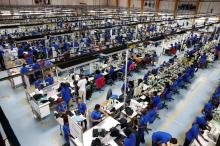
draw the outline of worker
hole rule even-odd
[[[130,129],[125,129],[124,132],[126,136],[125,140],[124,141],[124,145],[122,146],[136,146],[136,135],[133,133],[132,132]]]
[[[199,128],[203,130],[209,130],[210,132],[211,128],[208,124],[207,122],[211,121],[213,118],[214,117],[210,114],[206,114],[208,115],[204,115],[197,117],[196,118],[196,119],[194,123],[199,125]]]
[[[194,139],[196,139],[196,140],[199,144],[201,146],[202,146],[202,145],[198,138],[199,134],[205,141],[207,141],[202,135],[199,130],[199,125],[197,124],[193,124],[192,126],[186,134],[185,140],[183,146],[189,146]]]
[[[141,116],[139,120],[138,130],[138,134],[140,141],[140,142],[144,144],[145,143],[144,132],[147,128],[147,125],[149,121],[149,119],[147,115],[147,110],[145,109],[141,111]]]
[[[201,57],[200,59],[201,67],[202,68],[206,68],[207,58],[207,56],[205,52]]]
[[[101,70],[96,70],[94,78],[96,80],[104,76],[102,74],[100,71]]]
[[[0,46],[0,62],[1,68],[5,68],[4,61],[4,52],[2,48],[2,46]]]
[[[58,98],[56,102],[57,102],[55,109],[57,113],[61,116],[64,114],[66,114],[67,109],[65,101],[64,103],[62,98]]]
[[[108,72],[110,76],[111,75],[112,76],[114,72],[114,67],[111,65]]]
[[[177,144],[177,139],[172,137],[169,133],[164,132],[160,131],[156,131],[158,132],[154,132],[152,135],[152,146],[159,146],[163,144],[166,144],[164,145],[168,146],[168,143],[175,144]]]
[[[71,91],[67,83],[64,83],[64,84],[61,90],[61,95],[63,100],[67,105],[67,109],[69,112],[70,105],[71,95]]]
[[[43,88],[42,83],[43,85],[42,79],[38,78],[40,79],[38,79],[34,82],[35,88],[40,90],[41,89]]]
[[[78,81],[77,86],[79,87],[78,94],[79,92],[79,97],[81,97],[86,104],[86,87],[87,81],[85,77],[86,76],[80,76],[80,80]]]
[[[102,113],[100,111],[100,105],[98,104],[96,104],[94,109],[92,113],[91,112],[91,116],[92,126],[94,126],[101,122],[102,118]]]
[[[151,103],[154,108],[158,109],[162,109],[162,104],[160,102],[160,96],[156,94],[158,93],[155,91],[153,93],[153,97]]]
[[[205,105],[203,110],[204,114],[208,115],[206,114],[212,114],[212,110],[214,110],[213,100],[210,101],[206,104]]]
[[[29,72],[29,68],[25,66],[27,65],[23,64],[21,69],[20,72],[22,74],[28,74]]]
[[[70,145],[70,141],[69,138],[71,135],[70,134],[70,130],[69,125],[68,118],[69,117],[65,116],[63,118],[64,125],[63,123],[63,128],[64,138],[66,142],[66,144],[64,144],[69,146]]]
[[[54,84],[54,80],[51,74],[47,74],[49,75],[45,78],[45,82],[49,84],[50,85]]]
[[[77,109],[79,113],[80,114],[84,116],[85,118],[86,116],[86,112],[87,108],[85,102],[84,104],[81,98],[77,98],[76,103],[77,101]],[[87,129],[87,122],[85,119],[84,122],[85,129]]]

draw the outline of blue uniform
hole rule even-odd
[[[125,71],[125,66],[124,66],[120,69],[120,73],[121,71],[124,75]]]
[[[94,80],[95,79],[96,80],[103,76],[100,72],[99,74],[95,74]]]
[[[214,109],[214,108],[213,104],[210,102],[209,102],[205,105],[204,110],[209,113]]]
[[[196,120],[196,124],[203,126],[206,126],[207,122],[205,116],[200,116],[202,117],[197,117]]]
[[[149,122],[152,123],[153,123],[156,118],[157,113],[156,112],[154,109],[153,109],[149,110],[149,112],[147,113],[148,119],[149,117]]]
[[[53,77],[47,77],[45,80],[46,83],[50,83],[48,84],[51,85],[54,83]]]
[[[79,104],[78,105],[78,112],[83,115],[85,114],[87,108],[85,103],[81,103]]]
[[[101,112],[94,110],[91,114],[91,118],[94,120],[99,120],[103,117],[102,116]]]
[[[160,131],[156,132],[154,132],[152,136],[152,142],[154,143],[165,144],[170,141],[170,139],[173,137],[168,133]]]
[[[160,96],[157,95],[156,97],[155,95],[152,101],[153,107],[157,107],[160,103]]]
[[[65,112],[66,108],[66,103],[64,102],[60,105],[56,105],[55,110],[58,112]]]
[[[38,63],[34,63],[33,65],[32,63],[32,69],[35,70],[40,69],[40,65]]]
[[[36,88],[40,89],[41,87],[41,85],[42,81],[38,79],[38,81],[37,79],[34,83],[35,87]]]
[[[136,144],[136,137],[134,133],[133,133],[129,136],[131,137],[126,137],[124,141],[124,146],[135,146]]]
[[[68,104],[71,98],[71,92],[69,88],[67,86],[66,88],[62,88],[61,91],[61,95],[64,101]]]
[[[114,72],[114,68],[112,68],[114,67],[110,68],[109,73],[108,71],[109,75],[112,75]]]
[[[196,138],[198,138],[199,132],[199,126],[196,124],[194,124],[190,130],[186,133],[186,139],[189,141],[191,141],[195,139]]]
[[[63,127],[64,137],[67,142],[69,142],[69,137],[70,133],[69,124],[64,124]]]
[[[25,67],[22,67],[20,71],[21,74],[28,74],[29,72],[29,68]]]
[[[28,57],[27,59],[26,57],[26,63],[29,64],[33,64],[33,62],[32,58]]]

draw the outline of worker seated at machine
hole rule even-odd
[[[62,98],[58,98],[56,102],[56,106],[55,109],[59,116],[61,116],[65,114],[66,114],[67,110],[67,106],[65,102],[64,103]]]
[[[104,76],[102,74],[100,71],[101,70],[96,70],[94,78],[95,81]]]
[[[43,87],[43,80],[40,78],[38,79],[34,82],[35,88],[39,90],[43,89],[44,85]]]
[[[51,74],[49,73],[45,79],[46,84],[50,85],[54,84],[54,80]]]
[[[98,104],[96,104],[94,109],[91,114],[90,117],[92,124],[92,126],[94,126],[101,122],[103,116],[100,110],[100,107],[102,107]]]
[[[29,72],[29,68],[25,66],[27,65],[23,64],[21,69],[20,72],[22,74],[28,74]]]

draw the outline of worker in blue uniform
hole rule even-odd
[[[98,104],[96,104],[94,109],[92,113],[91,112],[91,117],[90,117],[92,122],[92,126],[94,126],[101,122],[102,118],[102,113],[100,111],[100,105]]]
[[[111,75],[112,76],[114,72],[114,68],[111,64],[109,71],[108,70],[109,75]]]
[[[85,118],[86,116],[87,106],[86,105],[79,96],[76,101],[77,101],[77,109],[78,113],[84,116]],[[88,121],[84,120],[84,128],[87,129],[87,122]]]
[[[156,91],[152,94],[154,94],[152,99],[151,103],[153,107],[159,110],[162,109],[162,105],[160,101],[160,97],[157,93]]]
[[[144,134],[144,132],[146,129],[148,134],[148,130],[152,130],[148,128],[147,129],[147,125],[149,122],[149,118],[147,114],[147,110],[145,109],[141,111],[141,116],[139,120],[138,129],[138,136],[140,140],[141,143],[145,143]]]
[[[205,52],[201,57],[200,60],[201,66],[202,68],[206,68],[207,58],[207,56]]]
[[[62,98],[58,98],[56,102],[57,102],[55,109],[58,114],[61,115],[66,114],[67,108],[66,103],[62,101],[64,100]]]
[[[43,84],[42,79],[38,78],[40,79],[37,79],[34,83],[36,89],[40,89],[39,90],[43,88],[42,84],[42,82]]]
[[[136,146],[136,135],[133,133],[132,132],[130,129],[125,129],[124,132],[126,136],[125,140],[124,138],[124,142],[123,146]]]
[[[71,91],[68,84],[66,83],[65,83],[61,90],[61,95],[63,99],[64,103],[65,101],[67,105],[67,110],[69,110],[70,106],[71,95]]]
[[[102,74],[100,71],[100,70],[96,70],[96,72],[94,78],[96,80],[104,76]]]
[[[65,146],[66,145],[70,145],[70,137],[71,137],[69,125],[68,118],[69,117],[65,116],[63,118],[64,125],[63,123],[63,128],[64,138],[66,142]]]
[[[45,82],[49,85],[50,85],[54,84],[54,80],[52,76],[50,75],[52,74],[47,74],[49,75],[45,78]]]
[[[27,64],[31,65],[32,63],[33,65],[33,59],[31,57],[27,57],[25,60]]]
[[[29,68],[27,67],[26,66],[24,63],[20,71],[21,74],[28,74],[29,72]]]
[[[152,146],[159,146],[163,144],[165,144],[167,146],[168,143],[175,144],[177,144],[177,139],[172,137],[173,136],[168,133],[160,131],[156,131],[158,132],[154,132],[152,135]]]
[[[207,122],[211,121],[213,118],[214,117],[210,114],[206,114],[208,115],[202,115],[195,118],[197,119],[193,122],[196,124],[198,124],[200,129],[205,130],[211,130],[211,128],[208,124]]]
[[[210,114],[212,114],[212,112],[214,109],[213,100],[210,101],[206,104],[205,105],[203,111],[205,115]]]
[[[196,140],[199,144],[201,146],[202,146],[202,145],[198,138],[199,134],[205,141],[207,141],[200,132],[199,127],[199,125],[197,124],[193,124],[192,126],[186,134],[185,140],[183,146],[189,146],[193,141],[193,140],[197,139]]]

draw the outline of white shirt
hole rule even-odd
[[[86,79],[81,79],[77,82],[79,83],[77,84],[79,88],[79,90],[84,91],[86,91],[86,87],[87,81]]]

